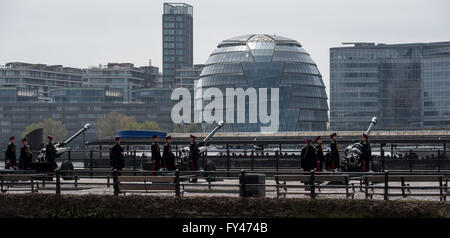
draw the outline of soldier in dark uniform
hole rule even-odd
[[[312,140],[308,138],[305,140],[306,144],[305,147],[302,148],[301,153],[301,165],[304,171],[310,171],[314,169],[315,168],[316,160],[316,153],[315,149],[312,145]]]
[[[330,170],[335,170],[339,168],[340,164],[340,160],[339,151],[337,143],[337,135],[338,134],[334,133],[330,135],[332,141],[330,145],[330,163],[327,163],[327,169]]]
[[[314,165],[316,161],[316,153],[315,149],[312,145],[312,140],[308,138],[305,141],[306,145],[302,148],[301,153],[301,165],[304,171],[309,171],[313,170],[315,166]],[[305,185],[309,185],[311,183],[309,182],[304,182]],[[310,187],[305,187],[305,190],[310,190]]]
[[[16,169],[16,154],[15,137],[13,136],[9,138],[9,142],[10,141],[5,152],[5,169],[11,169],[9,168]]]
[[[322,170],[322,167],[325,161],[325,159],[323,151],[322,142],[322,138],[319,136],[315,138],[315,141],[317,144],[315,148],[316,152],[316,162],[317,160],[316,167],[319,172],[320,171]]]
[[[171,140],[172,139],[171,136],[167,136],[166,139],[166,144],[164,145],[163,154],[163,159],[166,165],[167,170],[172,171],[176,169],[175,162],[175,156],[172,151]]]
[[[121,170],[124,168],[124,156],[125,154],[124,149],[120,144],[120,138],[121,137],[117,136],[115,138],[115,143],[110,149],[110,160],[111,166],[112,168],[120,171]]]
[[[153,143],[151,147],[152,158],[153,162],[153,170],[158,172],[161,167],[161,166],[162,159],[160,151],[160,147],[158,143],[158,137],[159,136],[155,135],[151,138],[153,139]]]
[[[56,161],[56,149],[52,142],[53,138],[53,136],[49,135],[47,136],[48,142],[47,146],[46,144],[45,159],[48,164],[48,169],[51,171],[53,171],[58,167]]]
[[[362,165],[362,170],[365,172],[370,170],[371,154],[371,147],[369,141],[369,137],[367,134],[363,133],[363,139],[360,143],[362,144],[362,148],[360,154],[361,161]]]
[[[20,151],[19,164],[21,169],[23,170],[27,170],[31,169],[32,159],[32,154],[29,147],[28,142],[26,138],[24,138],[22,139],[23,145]]]
[[[190,135],[190,143],[189,158],[191,165],[191,167],[192,171],[196,171],[199,169],[198,166],[198,161],[200,157],[200,155],[198,145],[195,140],[197,138],[193,135]],[[196,174],[195,177],[190,181],[193,182],[197,182],[197,179]]]

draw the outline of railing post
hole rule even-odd
[[[93,152],[91,149],[90,154],[90,176],[93,176]]]
[[[4,183],[3,176],[0,175],[0,180],[1,192],[5,192],[4,187]]]
[[[68,161],[71,161],[71,151],[69,149],[68,154]]]
[[[438,154],[437,161],[438,159],[437,168],[438,172],[440,172],[440,169],[441,165],[440,167],[441,161],[441,150],[438,150]]]
[[[385,171],[385,158],[384,149],[382,145],[381,146],[381,157],[382,167],[382,171]],[[391,154],[391,158],[393,156],[392,152]]]
[[[245,174],[245,170],[241,170],[239,181],[240,185],[240,197],[246,197],[246,185]]]
[[[410,150],[409,158],[409,162],[410,172],[412,172],[412,157],[413,159],[412,154],[412,150]]]
[[[315,175],[314,170],[311,170],[310,175],[310,183],[311,197],[313,200],[316,196],[315,191]]]
[[[281,150],[278,154],[277,152],[276,161],[276,171],[279,171],[279,159],[281,155]]]
[[[179,169],[176,169],[175,176],[175,193],[176,197],[180,197],[181,194],[180,189],[180,173]]]
[[[251,171],[254,171],[254,157],[252,157],[251,162]]]
[[[384,181],[385,179],[384,183],[385,181],[384,192],[384,200],[388,200],[388,194],[389,190],[388,192],[389,187],[388,180],[388,175],[389,171],[385,171],[385,176]]]
[[[60,168],[56,169],[55,173],[56,177],[56,195],[60,195],[61,193],[60,175],[60,169],[58,169]]]
[[[136,176],[136,158],[137,160],[136,154],[136,150],[134,150],[133,161],[133,168],[134,174],[133,172],[134,176]]]
[[[119,186],[118,177],[118,173],[117,169],[114,169],[113,172],[112,177],[113,175],[113,183],[114,195],[117,196],[119,195]]]
[[[230,168],[230,155],[229,146],[227,143],[226,147],[227,153],[227,170],[228,174],[227,172],[227,177],[230,177],[230,172],[229,174]]]

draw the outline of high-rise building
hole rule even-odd
[[[176,73],[174,87],[194,88],[194,84],[195,80],[199,80],[200,74],[204,66],[203,64],[196,64],[192,67],[184,67],[177,69],[176,68]]]
[[[57,65],[35,64],[19,62],[13,62],[9,63],[6,63],[4,67],[0,67],[0,87],[5,88],[23,88],[17,92],[19,97],[21,93],[29,93],[33,92],[37,94],[37,100],[45,102],[50,100],[50,91],[53,89],[63,88],[80,87],[82,86],[82,79],[83,71],[77,68],[65,67],[61,65]]]
[[[108,63],[107,67],[96,67],[87,69],[83,79],[84,83],[86,87],[101,88],[114,88],[122,91],[123,95],[124,102],[132,102],[136,101],[135,96],[135,91],[140,88],[144,88],[146,86],[146,82],[149,77],[147,73],[149,69],[145,69],[134,67],[134,65],[130,63]]]
[[[163,37],[163,87],[174,87],[174,85],[176,70],[182,67],[193,67],[193,7],[190,5],[182,3],[164,3],[164,11],[162,23]]]
[[[261,88],[279,88],[279,126],[278,131],[315,131],[327,129],[328,115],[327,97],[322,77],[315,62],[298,41],[277,35],[257,34],[252,34],[227,39],[219,43],[206,62],[196,88],[206,90],[212,87],[218,88],[225,92],[227,88],[253,88],[257,90]],[[259,132],[264,124],[260,122],[256,123],[249,123],[251,117],[255,118],[256,110],[249,110],[258,107],[256,102],[250,102],[250,96],[249,100],[245,100],[245,111],[238,110],[227,105],[224,109],[223,116],[227,110],[235,110],[234,116],[241,112],[245,117],[245,123],[235,123],[227,121],[222,131],[235,132]],[[214,125],[205,123],[202,127],[205,132],[211,130]],[[261,102],[271,105],[271,100],[277,100],[268,98]],[[197,104],[198,98],[196,93],[195,98]],[[208,103],[202,99],[202,103]]]
[[[334,130],[365,130],[372,116],[379,116],[379,122],[376,129],[395,130],[444,129],[450,128],[450,42],[437,42],[433,43],[387,44],[363,43],[347,43],[353,46],[330,48],[330,81],[331,87],[330,92],[331,96],[330,105],[331,109],[330,120],[330,127]]]

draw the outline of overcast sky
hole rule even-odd
[[[255,0],[193,0],[185,2],[194,6],[194,63],[204,63],[219,42],[229,37],[252,33],[264,33],[285,36],[299,41],[317,63],[327,86],[329,82],[329,48],[339,46],[341,42],[358,41],[392,43],[450,41],[450,0],[316,0],[312,1],[276,0],[271,1]],[[0,0],[0,64],[16,61],[51,64],[62,64],[66,66],[81,67],[94,66],[111,62],[130,62],[138,66],[147,65],[150,58],[155,66],[161,67],[162,57],[162,10],[164,1],[151,0]]]

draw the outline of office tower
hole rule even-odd
[[[174,87],[174,85],[176,70],[182,67],[193,67],[193,7],[187,4],[181,3],[164,3],[164,11],[162,23],[163,35],[163,87]]]

